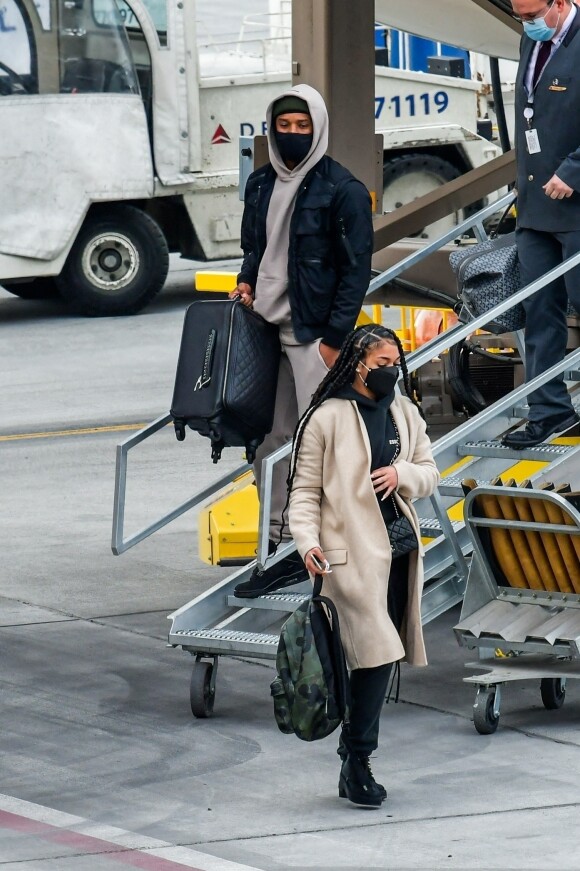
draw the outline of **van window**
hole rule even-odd
[[[160,45],[167,46],[167,11],[166,0],[143,0],[145,6],[151,18],[159,39]],[[123,0],[118,0],[118,5],[120,14],[125,26],[129,32],[141,30],[141,26],[135,14],[128,3]],[[103,0],[94,0],[95,8],[95,14],[98,15],[97,10],[100,6]]]
[[[140,93],[127,36],[120,11],[114,0],[96,0],[93,6],[83,0],[60,0],[59,37],[59,50],[61,66],[61,93]]]
[[[32,30],[24,9],[14,0],[0,0],[0,96],[19,95],[38,92],[38,84],[36,70],[36,52]]]

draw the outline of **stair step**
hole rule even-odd
[[[244,598],[239,598],[234,595],[229,595],[226,600],[228,605],[234,607],[248,607],[254,609],[271,610],[285,612],[292,612],[298,608],[301,604],[309,599],[311,595],[298,593],[279,593],[275,592],[252,599]]]
[[[470,477],[467,471],[462,475],[454,475],[443,478],[440,482],[439,487],[439,491],[441,495],[459,497],[463,497],[464,495],[463,490],[460,483],[465,479]],[[477,479],[476,482],[478,486],[482,486],[490,484],[489,480]]]
[[[169,633],[169,644],[175,645],[192,652],[210,654],[217,653],[221,654],[242,655],[260,658],[275,658],[280,635],[222,629],[193,629],[191,630],[178,630]]]
[[[441,534],[441,526],[439,520],[428,518],[419,518],[419,523],[421,535],[422,537],[433,538],[437,537],[437,535]],[[452,520],[451,524],[455,532],[464,527],[464,522],[459,520]]]
[[[452,568],[431,583],[427,582],[424,588],[421,604],[422,625],[427,624],[454,605],[462,601],[465,590],[466,582],[458,577],[455,568]]]
[[[489,440],[485,441],[469,441],[458,445],[458,456],[471,456],[505,458],[512,458],[520,461],[525,460],[550,462],[562,457],[576,450],[576,446],[570,446],[545,443],[522,450],[516,450],[505,446],[498,440]]]

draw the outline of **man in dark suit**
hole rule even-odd
[[[523,281],[526,286],[580,251],[580,10],[572,0],[511,0],[515,15],[522,21],[524,29],[516,87],[515,109],[518,209],[516,237]],[[580,313],[580,266],[526,300],[526,378],[530,380],[564,359],[568,335],[566,316],[568,301]],[[529,395],[529,417],[525,427],[504,437],[504,444],[520,449],[537,445],[553,434],[565,431],[580,421],[574,409],[561,375]]]

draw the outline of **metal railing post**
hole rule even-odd
[[[289,442],[265,457],[262,463],[262,476],[259,501],[260,505],[257,560],[260,567],[264,567],[268,558],[268,549],[270,520],[272,497],[272,487],[274,466],[283,460],[290,454],[292,446]],[[284,552],[280,549],[269,563],[272,566]]]
[[[437,489],[434,494],[430,497],[434,510],[436,516],[438,520],[443,534],[447,540],[452,552],[457,571],[463,581],[467,579],[468,569],[467,563],[454,531],[452,523],[443,504],[441,495]]]
[[[161,517],[128,538],[124,538],[126,483],[129,450],[142,442],[166,426],[173,418],[168,414],[157,419],[133,435],[117,446],[113,520],[111,548],[114,555],[120,555],[193,508],[199,506],[213,495],[228,488],[231,493],[243,485],[240,480],[251,467],[245,463],[196,494]]]

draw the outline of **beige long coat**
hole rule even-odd
[[[411,402],[398,394],[390,407],[400,436],[401,450],[395,464],[398,474],[397,505],[413,524],[419,541],[419,550],[410,554],[408,604],[400,637],[387,613],[387,592],[391,561],[391,549],[385,525],[370,477],[371,449],[366,427],[354,400],[330,399],[317,409],[304,429],[290,501],[290,529],[302,558],[314,547],[320,546],[331,564],[332,574],[324,576],[323,593],[333,599],[339,614],[341,634],[349,669],[371,668],[404,658],[413,665],[427,665],[420,613],[423,578],[423,550],[420,539],[417,515],[409,500],[433,494],[439,480],[424,422]]]

